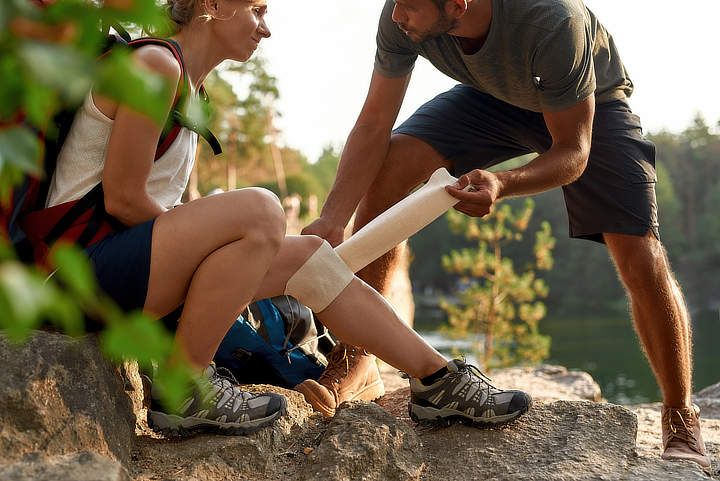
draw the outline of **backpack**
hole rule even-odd
[[[317,379],[324,371],[327,365],[326,356],[335,344],[326,328],[316,320],[311,310],[290,296],[285,295],[268,299],[264,299],[251,304],[233,324],[218,348],[214,360],[217,365],[229,369],[240,384],[271,384],[287,388],[291,388],[307,379]]]
[[[30,264],[45,265],[48,253],[53,244],[60,240],[84,248],[100,240],[110,233],[127,229],[124,225],[105,212],[102,181],[80,199],[45,209],[50,184],[62,145],[68,134],[78,108],[61,110],[53,117],[47,131],[52,130],[54,135],[46,137],[44,132],[39,129],[34,129],[44,146],[43,172],[39,177],[27,173],[21,184],[12,190],[8,206],[0,203],[0,234],[5,233],[21,261]],[[101,58],[109,53],[113,47],[120,45],[135,48],[146,45],[158,45],[170,50],[181,66],[182,79],[165,128],[158,143],[155,161],[165,153],[183,127],[196,131],[207,140],[216,155],[222,152],[219,142],[209,130],[197,126],[188,121],[181,112],[183,102],[187,98],[188,84],[187,73],[179,46],[173,40],[149,37],[131,40],[122,35],[108,35],[107,43]],[[207,95],[201,86],[202,99],[208,102]],[[23,124],[32,128],[24,119]]]

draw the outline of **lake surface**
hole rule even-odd
[[[563,365],[569,369],[577,369],[589,372],[601,387],[603,396],[611,402],[621,404],[632,404],[661,401],[661,394],[635,334],[631,319],[549,319],[541,321],[540,332],[553,337],[550,357],[546,363]],[[693,317],[694,358],[694,392],[720,381],[720,314],[716,312],[704,312]],[[419,332],[438,350],[449,356],[454,345],[461,351],[469,349],[470,341],[454,341],[437,332],[439,312],[417,312]]]

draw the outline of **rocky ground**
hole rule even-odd
[[[203,481],[228,480],[444,480],[471,479],[504,480],[709,480],[711,476],[692,463],[671,463],[660,460],[660,417],[658,404],[624,407],[601,401],[601,390],[587,373],[569,372],[562,367],[546,366],[535,369],[513,369],[493,373],[494,382],[503,387],[519,387],[531,393],[536,401],[528,414],[502,429],[482,430],[466,426],[434,427],[414,425],[407,416],[408,388],[392,368],[382,368],[388,394],[376,403],[348,403],[330,421],[313,412],[298,393],[265,386],[256,388],[280,392],[288,396],[288,414],[271,427],[249,436],[229,437],[203,435],[183,440],[162,438],[149,431],[142,418],[142,386],[132,364],[121,371],[101,360],[94,341],[72,342],[62,336],[42,333],[22,349],[11,348],[0,340],[0,439],[0,480],[148,481],[153,480]],[[714,464],[714,479],[720,479],[720,383],[697,393],[696,400],[703,410],[703,433]]]

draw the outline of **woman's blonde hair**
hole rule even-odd
[[[178,29],[190,23],[193,19],[195,11],[197,0],[167,0],[167,8],[170,19],[174,22]]]

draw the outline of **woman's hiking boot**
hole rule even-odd
[[[694,404],[690,407],[674,407],[662,406],[662,433],[663,451],[662,458],[666,460],[688,460],[696,463],[708,471],[711,466],[710,459],[707,455],[700,428],[699,416],[700,408]]]
[[[384,386],[377,367],[375,356],[368,354],[364,349],[339,342],[328,355],[328,365],[325,371],[317,381],[309,379],[297,385],[293,388],[302,393],[307,401],[318,411],[327,417],[334,416],[337,406],[346,401],[359,400],[370,402],[384,395]]]
[[[286,400],[282,395],[271,393],[257,394],[240,390],[231,373],[227,376],[220,374],[213,362],[204,372],[204,380],[208,385],[208,389],[195,389],[193,394],[185,400],[177,413],[168,415],[156,402],[157,386],[153,385],[151,405],[147,414],[148,425],[156,432],[169,436],[184,436],[197,433],[215,433],[227,435],[247,434],[270,424],[286,412]]]
[[[490,384],[490,379],[477,368],[459,359],[454,359],[447,363],[447,373],[431,384],[425,385],[417,378],[410,377],[411,400],[408,406],[410,418],[419,423],[437,423],[450,424],[454,422],[462,422],[481,427],[492,427],[508,423],[529,410],[532,400],[527,393],[517,390],[501,390]]]

